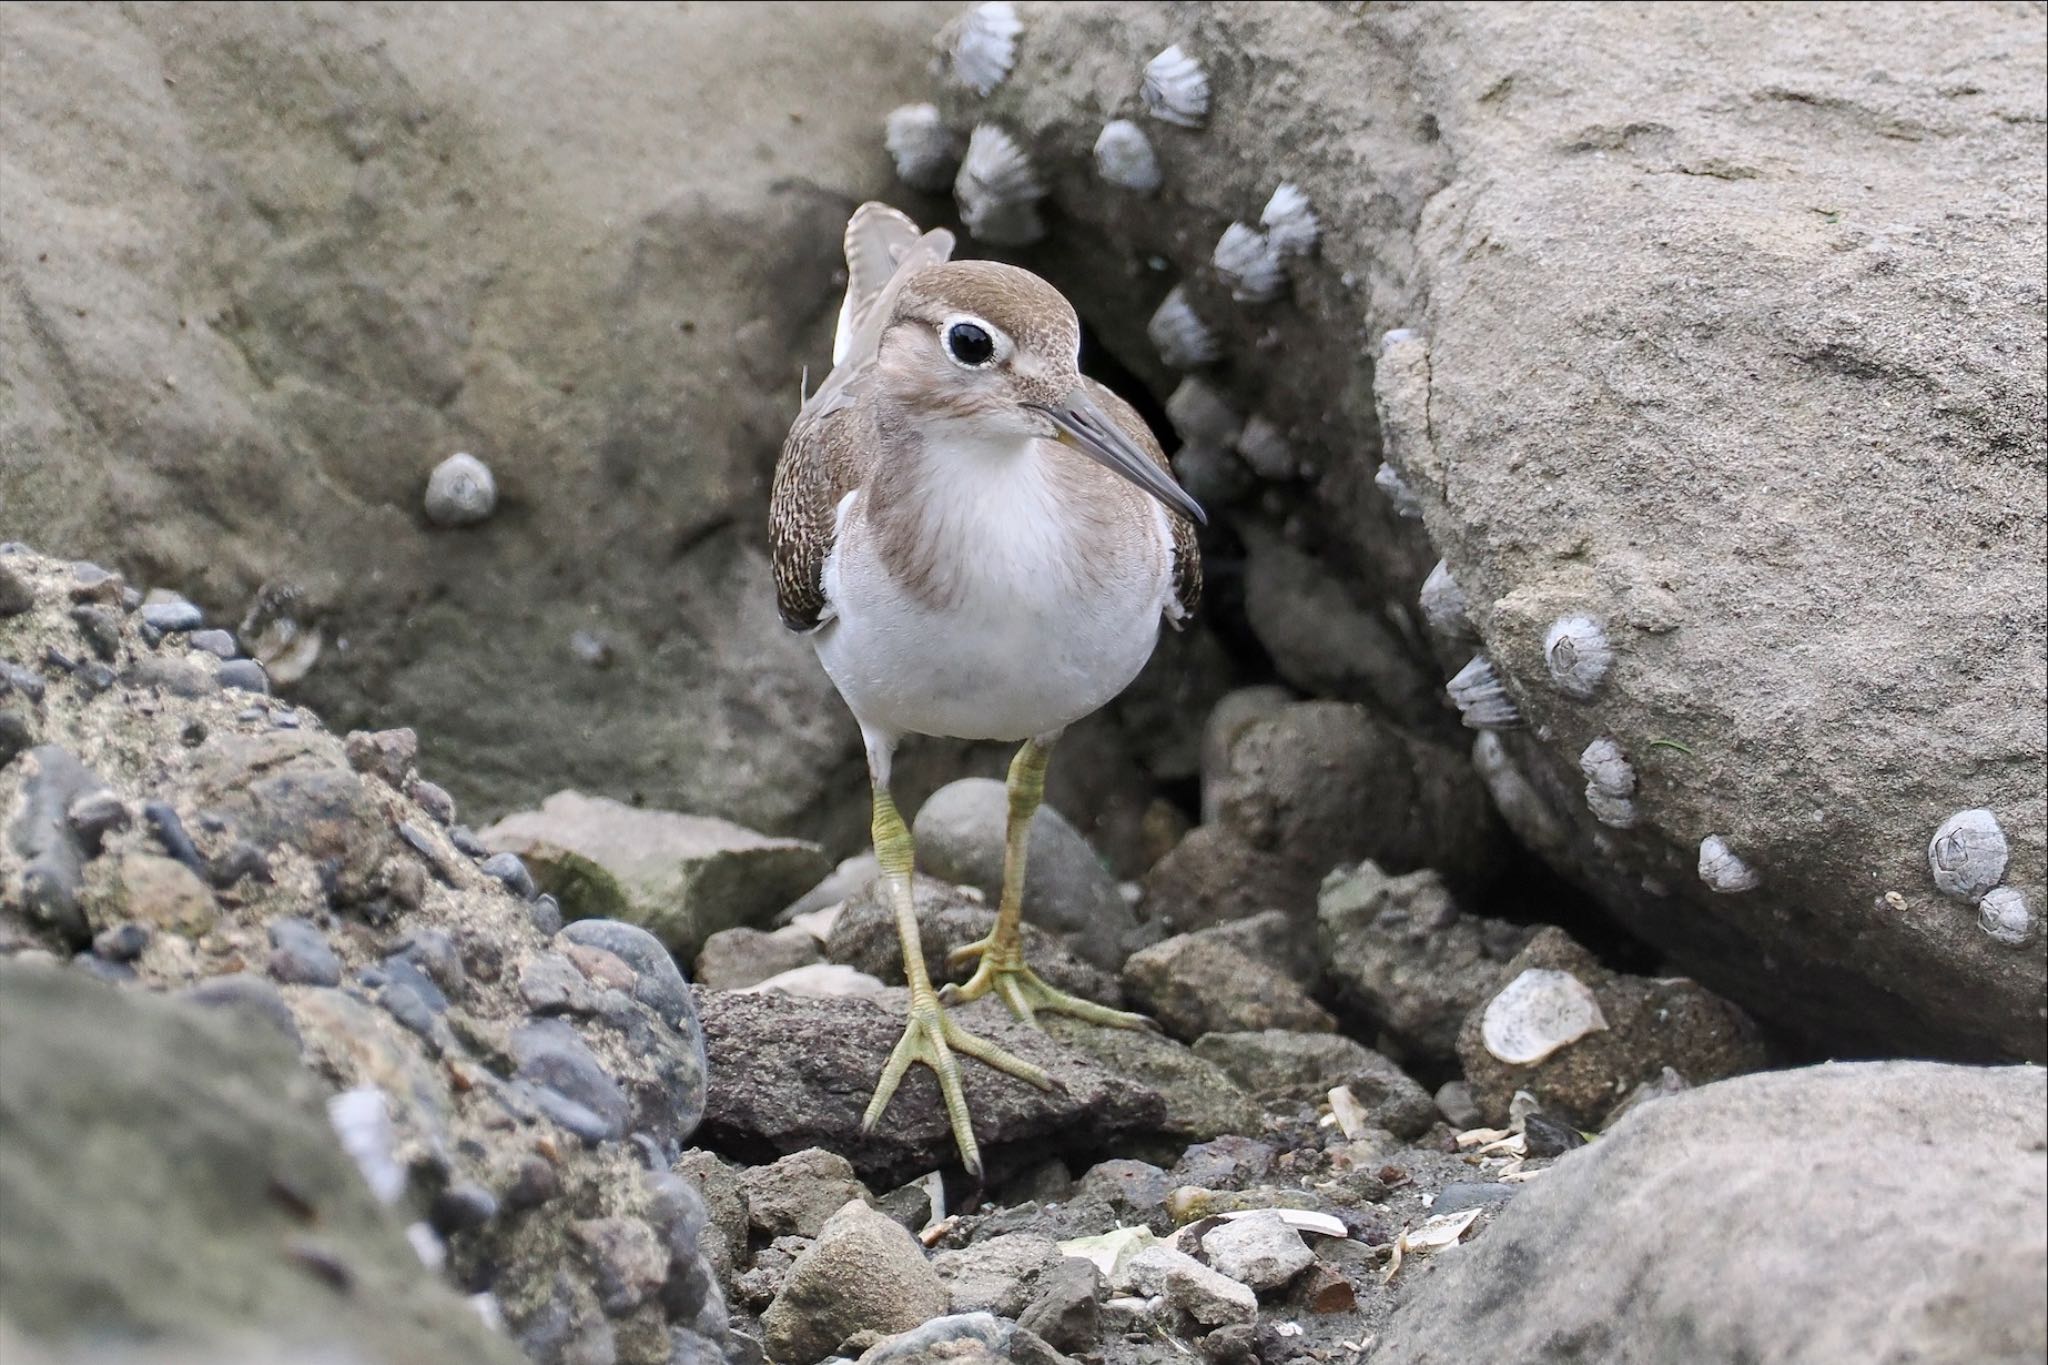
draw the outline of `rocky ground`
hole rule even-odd
[[[221,1360],[652,1362],[2038,1361],[2048,1350],[2048,964],[2046,555],[2048,115],[2039,4],[1728,8],[1077,4],[535,7],[493,24],[461,5],[17,7],[2,15],[0,275],[0,861],[0,1355],[28,1360]],[[856,734],[805,647],[774,623],[761,528],[769,469],[800,385],[827,354],[845,212],[877,196],[1047,275],[1081,306],[1087,363],[1142,407],[1206,506],[1207,606],[1124,697],[1062,741],[1032,842],[1027,950],[1054,985],[1156,1019],[1156,1032],[1023,1026],[984,1000],[964,1020],[1061,1077],[1050,1094],[967,1067],[988,1180],[964,1181],[930,1075],[913,1073],[875,1132],[857,1124],[905,1007],[894,929],[874,895]],[[906,747],[897,794],[914,816],[927,966],[988,929],[1001,876],[1002,754],[938,742]],[[993,190],[961,156],[1001,134],[1030,168]]]

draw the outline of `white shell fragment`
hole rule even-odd
[[[382,1204],[393,1204],[404,1191],[408,1177],[397,1156],[397,1138],[384,1092],[374,1085],[347,1090],[328,1097],[327,1106],[328,1118],[343,1150],[354,1160],[375,1198]]]
[[[1390,329],[1382,335],[1379,345],[1379,353],[1383,356],[1397,347],[1421,339],[1418,330],[1407,328]]]
[[[1439,560],[1426,578],[1419,593],[1419,605],[1430,628],[1449,641],[1474,638],[1467,597],[1449,570],[1446,561]]]
[[[2030,939],[2033,929],[2033,918],[2022,892],[2010,886],[2000,886],[1985,894],[1979,904],[1980,928],[1993,939],[2008,946],[2022,946]]]
[[[1492,730],[1518,728],[1523,722],[1517,704],[1505,688],[1491,659],[1483,653],[1475,655],[1447,684],[1445,689],[1462,714],[1463,722],[1468,728]]]
[[[1278,298],[1286,292],[1287,279],[1282,258],[1265,234],[1240,222],[1232,222],[1221,235],[1212,253],[1212,264],[1236,301],[1250,303],[1266,303]]]
[[[1095,165],[1099,177],[1107,183],[1141,194],[1152,194],[1163,185],[1163,172],[1149,138],[1134,121],[1119,119],[1105,124],[1094,146]]]
[[[1708,835],[1700,844],[1698,870],[1702,882],[1718,894],[1737,894],[1753,890],[1761,883],[1758,874],[1739,857],[1720,835]]]
[[[1982,808],[1960,811],[1943,822],[1931,839],[1927,856],[1934,882],[1944,894],[1976,902],[2003,880],[2009,856],[2007,841],[1994,814]]]
[[[1349,1230],[1342,1221],[1333,1215],[1305,1209],[1276,1207],[1230,1210],[1216,1216],[1227,1222],[1254,1217],[1276,1217],[1296,1232],[1310,1232],[1329,1237],[1349,1239]]]
[[[1600,822],[1613,828],[1630,829],[1638,822],[1639,813],[1633,799],[1636,783],[1634,771],[1617,741],[1608,736],[1601,736],[1590,742],[1582,752],[1578,763],[1587,780],[1585,795],[1588,807]]]
[[[493,473],[482,461],[466,453],[457,453],[440,462],[429,475],[424,501],[426,515],[430,523],[444,528],[477,524],[489,518],[495,508],[497,493]]]
[[[1595,696],[1611,671],[1616,656],[1599,621],[1584,615],[1563,618],[1554,623],[1545,636],[1544,651],[1547,665],[1557,687],[1568,696],[1580,700],[1588,700]]]
[[[1213,363],[1221,353],[1217,337],[1195,312],[1182,286],[1176,286],[1166,296],[1148,323],[1147,332],[1163,363],[1172,368],[1183,370],[1195,369]]]
[[[950,63],[952,78],[978,95],[986,96],[1004,81],[1015,65],[1017,44],[1023,25],[1013,5],[1004,0],[995,0],[973,6],[951,24]]]
[[[1405,519],[1420,520],[1423,514],[1422,503],[1400,472],[1391,464],[1382,461],[1374,477],[1374,484],[1388,499],[1397,515]]]
[[[1237,449],[1247,465],[1263,478],[1277,481],[1295,478],[1300,470],[1291,445],[1277,425],[1263,416],[1254,415],[1245,425],[1237,443]]]
[[[961,160],[961,144],[957,134],[946,128],[936,107],[930,103],[907,104],[892,111],[885,119],[884,142],[900,180],[912,188],[927,193],[941,193],[953,182]]]
[[[1198,377],[1189,376],[1183,379],[1166,402],[1166,414],[1184,443],[1226,450],[1234,445],[1244,428],[1244,420],[1213,387]]]
[[[1298,257],[1313,251],[1319,239],[1320,224],[1307,195],[1292,183],[1282,183],[1276,189],[1262,212],[1260,222],[1275,250],[1284,257]]]
[[[963,223],[975,239],[999,246],[1022,246],[1038,240],[1045,234],[1037,203],[1046,194],[1028,155],[1008,133],[995,125],[981,124],[973,130],[954,185],[954,193]]]
[[[1155,119],[1186,128],[1201,128],[1206,123],[1210,102],[1209,82],[1201,64],[1175,43],[1157,54],[1146,66],[1140,92],[1147,113]]]
[[[1609,1026],[1591,989],[1567,971],[1531,967],[1520,974],[1490,1000],[1481,1018],[1481,1039],[1488,1052],[1500,1061],[1514,1065],[1533,1065],[1590,1033],[1606,1030]]]

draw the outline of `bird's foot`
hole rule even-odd
[[[862,1132],[869,1131],[881,1117],[911,1064],[921,1063],[931,1068],[938,1080],[942,1099],[965,1169],[978,1179],[983,1170],[955,1054],[964,1054],[1046,1091],[1055,1088],[1051,1077],[1042,1069],[965,1030],[954,1021],[927,986],[923,993],[914,992],[906,1029],[891,1054],[861,1123]]]
[[[955,949],[947,955],[948,965],[957,965],[975,956],[980,959],[974,974],[963,984],[946,986],[941,997],[948,1004],[963,1004],[991,993],[1002,999],[1021,1020],[1035,1026],[1037,1012],[1062,1013],[1097,1026],[1139,1029],[1156,1029],[1154,1022],[1144,1015],[1119,1010],[1053,988],[1023,962],[1021,944],[1015,942],[1003,943],[995,933]]]

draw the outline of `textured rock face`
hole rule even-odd
[[[275,1360],[345,1351],[351,1358],[394,1363],[417,1358],[510,1365],[522,1358],[421,1264],[393,1211],[381,1207],[336,1140],[322,1106],[322,1089],[277,1034],[199,1009],[125,992],[55,968],[0,963],[0,1034],[9,1039],[0,1077],[0,1193],[9,1212],[0,1235],[0,1295],[10,1327],[32,1339],[81,1347],[109,1337],[186,1345],[194,1356],[234,1346]]]
[[[1229,514],[1283,527],[1359,600],[1397,613],[1411,641],[1424,638],[1414,594],[1440,557],[1468,600],[1468,626],[1526,723],[1491,760],[1533,796],[1511,815],[1522,835],[1684,968],[1763,1015],[1843,1046],[1902,1046],[1977,1057],[2048,1056],[2043,1024],[2043,695],[2048,689],[2043,560],[2043,46],[2036,11],[2018,6],[1714,12],[1586,6],[1339,7],[1030,5],[1016,74],[983,103],[950,97],[948,117],[1009,126],[1035,156],[1060,216],[1057,233],[1022,257],[1079,298],[1106,341],[1167,391],[1144,324],[1175,284],[1220,341],[1209,383],[1282,429],[1307,472]],[[1171,40],[1204,62],[1214,95],[1206,129],[1150,128],[1166,181],[1154,197],[1101,192],[1085,154],[1104,116],[1134,108],[1139,66]],[[1318,255],[1290,263],[1291,299],[1256,308],[1238,304],[1207,262],[1225,224],[1253,219],[1281,179],[1303,187],[1324,224]],[[1999,899],[1987,933],[1975,905],[1936,890],[1927,846],[1944,819],[1970,807],[1993,811],[2011,845],[2005,881],[2032,909]],[[1580,755],[1606,735],[1634,768],[1633,827],[1604,824],[1587,807]],[[1700,846],[1717,835],[1756,877],[1754,890],[1717,895],[1700,878]],[[1612,656],[1601,679],[1594,639],[1581,628],[1570,659],[1552,645],[1558,621],[1596,623]],[[1421,521],[1405,519],[1373,481],[1382,451]],[[1466,663],[1475,641],[1437,641],[1442,677]],[[1741,65],[1700,62],[1702,45],[1750,54]]]
[[[1731,1080],[1644,1106],[1595,1145],[1570,1154],[1508,1207],[1483,1238],[1434,1273],[1394,1316],[1373,1359],[1395,1365],[1488,1359],[1524,1361],[1742,1359],[1773,1365],[1888,1359],[1952,1365],[2037,1361],[2048,1347],[2048,1316],[2041,1291],[2048,1264],[2039,1232],[2048,1200],[2042,1155],[2048,1098],[2040,1069],[1971,1070],[1916,1062],[1831,1066]],[[1541,1273],[1568,1262],[1571,1275]]]

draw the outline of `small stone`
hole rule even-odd
[[[1369,1123],[1406,1138],[1421,1135],[1435,1120],[1436,1108],[1428,1093],[1385,1057],[1342,1035],[1266,1031],[1206,1035],[1193,1046],[1196,1055],[1216,1064],[1255,1094],[1298,1099],[1318,1099],[1340,1084],[1348,1086],[1365,1109]]]
[[[508,1045],[520,1079],[534,1085],[544,1113],[577,1135],[591,1142],[622,1136],[631,1107],[625,1094],[573,1028],[557,1020],[542,1020],[514,1029]]]
[[[518,982],[520,995],[530,1011],[538,1015],[552,1015],[564,1013],[587,1013],[591,1007],[589,988],[585,978],[567,958],[555,953],[542,953],[526,961],[520,968]]]
[[[480,870],[501,882],[521,900],[532,901],[538,894],[538,888],[524,861],[513,853],[496,853],[485,859]]]
[[[600,1305],[608,1316],[621,1316],[631,1312],[658,1292],[668,1277],[670,1257],[667,1249],[646,1222],[630,1217],[611,1217],[574,1222],[570,1227],[571,1236],[596,1276]]]
[[[428,1216],[434,1230],[444,1236],[477,1230],[492,1221],[499,1212],[499,1201],[488,1189],[474,1181],[458,1180],[445,1189],[433,1200]]]
[[[1201,1326],[1214,1327],[1257,1319],[1257,1299],[1252,1289],[1201,1263],[1185,1253],[1157,1244],[1137,1254],[1126,1266],[1120,1282],[1112,1284],[1147,1296],[1164,1295],[1167,1304]]]
[[[420,928],[409,933],[397,943],[396,953],[419,969],[441,990],[453,994],[461,991],[466,984],[466,970],[454,938],[446,931],[434,928]],[[415,867],[411,864],[398,864],[403,867]]]
[[[172,596],[162,600],[145,602],[141,609],[141,618],[144,624],[166,634],[190,632],[199,629],[204,623],[204,614],[196,605],[181,597]]]
[[[1123,984],[1136,1005],[1174,1035],[1190,1041],[1207,1033],[1275,1029],[1309,1032],[1334,1030],[1337,1021],[1276,965],[1248,953],[1211,929],[1172,937],[1132,955],[1123,967]]]
[[[145,922],[154,928],[196,938],[211,929],[218,913],[213,893],[203,880],[180,862],[153,854],[133,853],[122,856],[118,865],[119,888],[116,902],[124,918]]]
[[[845,1157],[815,1148],[791,1154],[769,1165],[744,1168],[739,1177],[746,1198],[752,1232],[770,1240],[783,1236],[817,1237],[828,1219],[852,1200],[869,1201],[869,1194]]]
[[[564,919],[559,904],[553,895],[542,894],[529,904],[529,918],[532,925],[542,935],[551,937],[564,927]]]
[[[269,974],[280,983],[329,987],[339,985],[342,964],[325,935],[309,921],[296,917],[281,917],[270,922],[267,931],[272,950],[268,962]]]
[[[1461,1079],[1445,1082],[1436,1092],[1434,1098],[1438,1110],[1449,1124],[1462,1131],[1482,1126],[1483,1117],[1473,1099],[1469,1085]]]
[[[20,754],[35,746],[36,737],[26,718],[13,709],[0,709],[0,767],[4,767],[10,763]]]
[[[375,731],[352,731],[345,737],[344,750],[349,764],[356,772],[379,777],[394,788],[402,788],[407,774],[418,757],[417,733],[408,727]]]
[[[9,565],[0,564],[0,617],[14,616],[26,612],[34,605],[35,597],[33,588],[20,571]]]
[[[695,999],[673,958],[655,937],[637,926],[610,920],[579,920],[562,928],[557,937],[567,943],[602,949],[628,964],[637,973],[632,996],[652,1009],[678,1033],[694,1036],[699,1032]]]
[[[220,687],[263,695],[267,695],[269,691],[269,679],[261,663],[247,659],[224,660],[220,665],[216,677]]]
[[[1040,1276],[1036,1296],[1017,1319],[1020,1327],[1036,1334],[1057,1350],[1076,1353],[1096,1343],[1100,1318],[1100,1301],[1106,1289],[1100,1271],[1092,1262],[1078,1257],[1063,1257]]]
[[[130,815],[126,804],[111,790],[102,788],[77,797],[67,809],[67,820],[81,847],[89,857],[98,855],[107,834],[128,827]]]
[[[151,941],[152,933],[147,925],[130,921],[108,927],[96,934],[93,940],[93,950],[98,956],[112,962],[127,963],[138,959]]]
[[[822,961],[822,946],[815,936],[800,926],[792,925],[771,932],[745,927],[723,930],[709,936],[695,962],[694,981],[705,990],[742,989],[784,972]]]
[[[488,519],[496,508],[497,492],[493,473],[482,461],[466,453],[457,453],[444,460],[434,468],[428,480],[424,503],[427,519],[435,526],[454,527],[472,525]]]
[[[415,777],[410,786],[409,793],[417,804],[435,821],[444,826],[452,825],[456,815],[456,806],[453,798],[445,789],[433,782]]]
[[[72,608],[71,617],[92,652],[103,661],[111,663],[119,657],[121,636],[119,616],[110,609],[96,606],[80,606]]]
[[[213,628],[196,630],[189,635],[187,642],[188,646],[211,654],[223,660],[235,659],[240,653],[236,639],[230,631]]]
[[[1014,1319],[1033,1301],[1041,1278],[1064,1258],[1053,1240],[1032,1233],[1011,1233],[979,1240],[964,1248],[943,1251],[934,1256],[932,1266],[947,1284],[953,1313],[990,1312]]]
[[[1158,1220],[1164,1225],[1164,1202],[1170,1187],[1166,1172],[1158,1166],[1134,1159],[1118,1158],[1098,1163],[1083,1175],[1077,1186],[1077,1194],[1098,1198],[1126,1221],[1136,1223]]]
[[[884,1215],[854,1199],[825,1222],[814,1245],[796,1259],[778,1295],[761,1316],[765,1342],[774,1360],[811,1362],[820,1359],[857,1332],[896,1333],[914,1328],[947,1312],[949,1295],[912,1235]]]
[[[181,998],[206,1008],[234,1010],[261,1021],[279,1032],[297,1048],[301,1041],[294,1014],[272,982],[249,973],[233,973],[202,981],[183,993]]]
[[[1297,1231],[1286,1223],[1278,1213],[1265,1212],[1227,1220],[1204,1235],[1200,1246],[1211,1267],[1260,1293],[1278,1290],[1311,1264],[1315,1258]]]
[[[0,694],[11,690],[19,693],[32,703],[41,701],[45,694],[44,680],[33,670],[9,660],[0,659]]]

